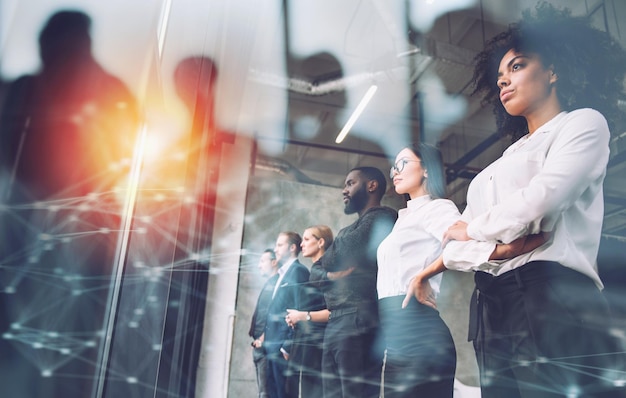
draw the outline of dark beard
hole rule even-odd
[[[367,202],[368,197],[365,185],[363,185],[362,188],[357,191],[349,200],[346,204],[344,208],[344,213],[347,215],[353,214],[361,211],[365,206]]]

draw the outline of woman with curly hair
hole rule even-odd
[[[624,51],[607,33],[594,29],[587,18],[571,16],[569,10],[558,10],[545,3],[540,3],[534,15],[526,11],[522,20],[491,40],[477,58],[474,77],[475,93],[484,94],[484,103],[493,105],[499,130],[518,139],[493,163],[476,176],[469,186],[466,207],[460,220],[446,231],[443,263],[447,268],[475,272],[476,285],[470,313],[470,338],[473,342],[479,366],[482,398],[545,397],[624,397],[624,374],[621,367],[622,348],[611,328],[611,316],[601,290],[603,286],[596,264],[603,218],[602,186],[609,157],[610,126],[618,120],[617,100],[622,93],[626,59]],[[528,252],[502,260],[490,260],[498,243],[518,242],[525,237],[541,243]],[[415,296],[420,300],[423,279],[446,268],[441,267],[423,274],[414,284]]]

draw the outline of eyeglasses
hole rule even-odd
[[[413,160],[407,159],[401,158],[403,159],[400,159],[391,167],[390,172],[390,177],[392,180],[394,176],[394,172],[395,170],[398,174],[401,173],[404,169],[405,165],[410,162],[421,162],[421,160]]]

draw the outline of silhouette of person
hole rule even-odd
[[[138,119],[136,102],[128,88],[120,80],[103,69],[92,56],[90,30],[91,18],[79,10],[64,10],[55,13],[48,19],[39,36],[39,47],[42,66],[38,73],[21,76],[7,85],[0,120],[0,200],[3,210],[0,214],[0,260],[0,289],[4,311],[0,327],[0,334],[9,333],[12,339],[1,339],[2,361],[11,361],[10,367],[1,367],[3,393],[12,396],[56,397],[61,396],[89,396],[93,386],[99,336],[103,323],[116,238],[114,231],[120,227],[119,203],[111,188],[127,173]]]
[[[126,327],[121,320],[116,323],[110,351],[109,367],[119,374],[132,374],[140,380],[153,380],[156,372],[164,372],[175,367],[177,375],[183,375],[177,390],[180,396],[193,396],[202,335],[207,284],[207,262],[193,258],[197,253],[210,246],[211,234],[206,232],[212,224],[214,209],[214,174],[210,169],[219,163],[219,148],[215,139],[216,130],[213,115],[214,90],[217,74],[215,62],[206,56],[192,56],[179,61],[172,76],[175,92],[189,113],[189,125],[172,141],[154,162],[146,161],[142,166],[142,173],[133,220],[135,229],[141,229],[142,233],[131,236],[132,246],[128,253],[126,264],[145,263],[146,267],[125,267],[124,282],[129,281],[131,293],[125,295],[117,313],[120,319],[140,308],[145,322],[164,325],[162,335],[152,336],[141,327]],[[114,377],[106,380],[107,396],[131,396],[137,393],[137,385],[127,383],[117,383]],[[167,283],[155,283],[145,276],[146,268],[158,270]],[[159,302],[146,306],[146,296],[156,297]],[[154,337],[161,342],[158,352],[153,349]],[[128,349],[128,341],[134,341],[132,350]],[[173,375],[169,389],[176,382]],[[160,199],[153,200],[156,191]]]
[[[93,177],[131,154],[131,144],[137,124],[137,112],[134,98],[122,81],[105,71],[94,58],[91,51],[90,17],[81,11],[61,11],[54,14],[48,21],[38,37],[42,67],[39,73],[20,77],[8,86],[0,127],[3,167],[9,169],[14,176],[14,182],[23,189],[24,199],[43,200],[58,197],[81,196],[96,190],[103,190],[111,186],[111,181]]]
[[[289,112],[289,139],[300,143],[313,141],[326,144],[334,142],[338,133],[349,116],[345,111],[352,105],[348,103],[348,92],[353,89],[354,79],[344,75],[342,64],[336,56],[329,52],[321,51],[300,59],[296,58],[289,60],[288,67],[289,76],[297,82],[288,94]],[[359,151],[384,156],[384,150],[368,132],[356,127],[345,140],[360,140]],[[328,117],[320,117],[320,104],[323,104],[323,110]],[[342,149],[338,144],[338,149]]]

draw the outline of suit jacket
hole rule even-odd
[[[286,309],[298,309],[303,301],[304,291],[304,287],[309,279],[309,270],[296,259],[291,265],[280,282],[276,292],[269,306],[265,330],[265,339],[264,344],[267,355],[280,355],[280,349],[283,348],[286,352],[290,353],[294,334],[294,330],[285,323]]]

